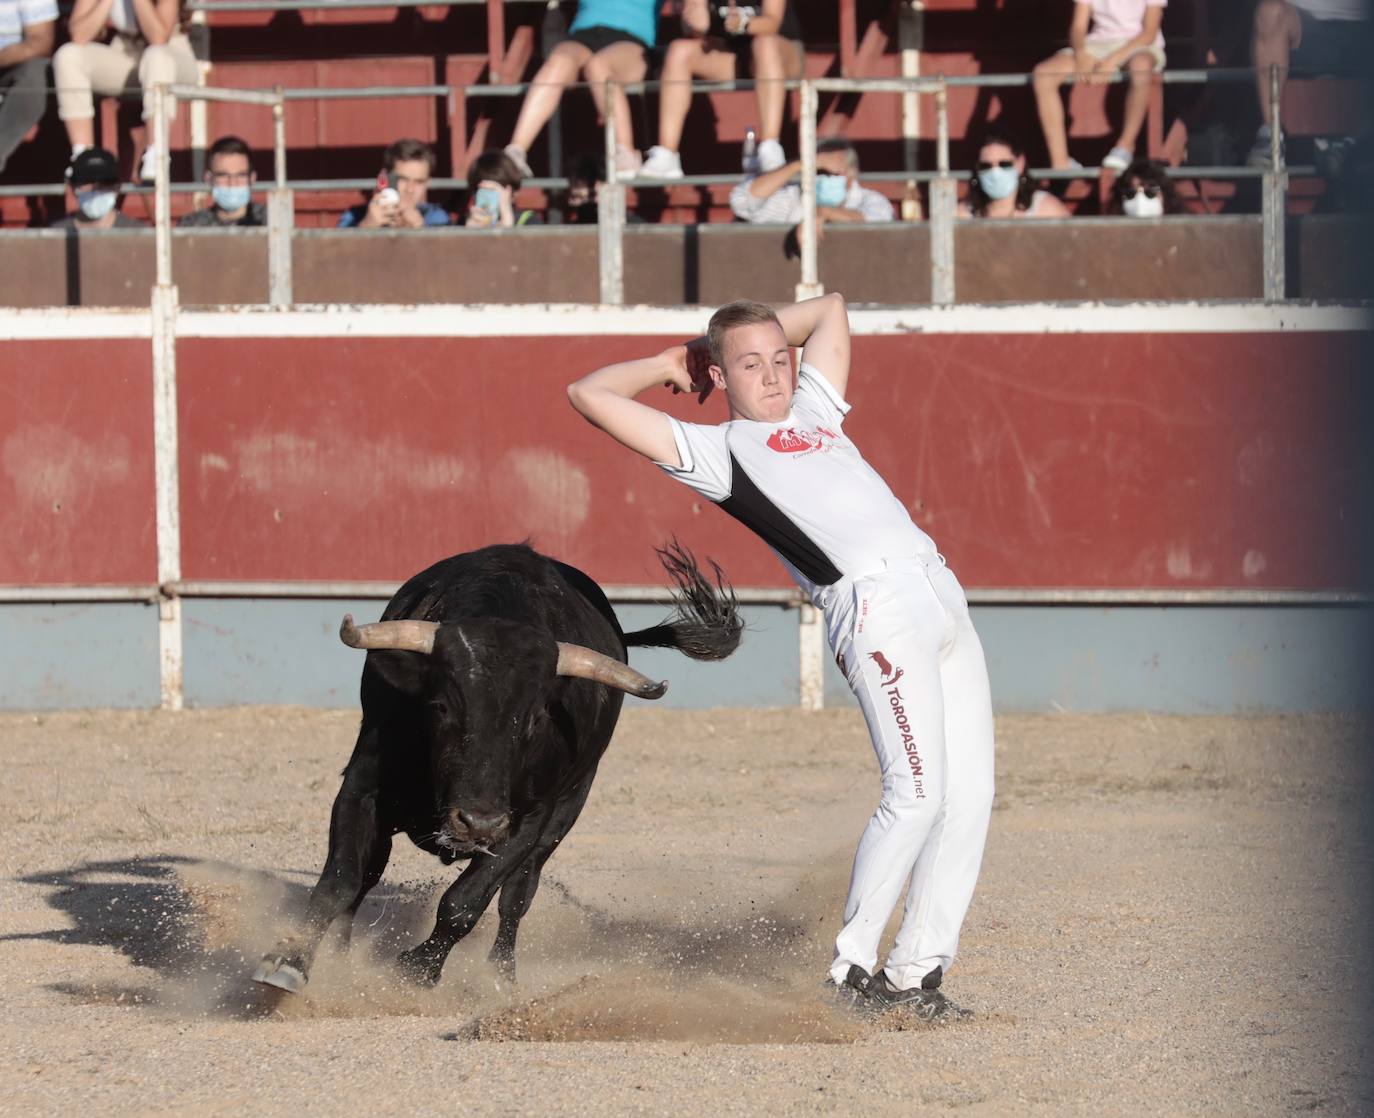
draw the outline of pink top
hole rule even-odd
[[[1087,0],[1091,8],[1091,20],[1090,29],[1086,37],[1088,41],[1128,40],[1140,34],[1143,28],[1146,7],[1165,7],[1168,0]],[[1157,35],[1153,45],[1162,49],[1165,41],[1161,33]]]

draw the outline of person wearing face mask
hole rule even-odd
[[[1020,146],[1008,136],[997,132],[990,132],[982,138],[966,200],[958,208],[958,216],[984,218],[1040,218],[1069,216],[1069,211],[1060,200],[1048,192],[1038,189],[1026,173],[1026,160]]]
[[[211,205],[183,216],[177,224],[181,227],[213,228],[231,226],[261,227],[267,224],[266,207],[251,200],[252,188],[257,178],[251,167],[249,148],[241,138],[232,135],[219,138],[208,151],[205,180],[211,191]]]
[[[821,226],[827,223],[881,223],[895,220],[892,203],[879,192],[862,186],[858,181],[859,163],[857,152],[847,140],[836,136],[817,142],[816,187],[817,219]],[[801,163],[797,159],[768,172],[745,178],[733,188],[730,197],[731,209],[740,220],[758,224],[796,224],[802,220],[803,201],[799,182]]]
[[[71,166],[70,183],[75,195],[78,212],[55,221],[51,227],[79,231],[118,228],[144,228],[144,224],[120,213],[117,208],[120,185],[118,166],[114,156],[105,149],[92,147],[84,150],[76,157]]]
[[[1130,165],[1114,185],[1110,212],[1136,218],[1154,218],[1181,212],[1183,208],[1164,164],[1154,160],[1138,160]]]

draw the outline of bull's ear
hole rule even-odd
[[[417,652],[394,650],[372,650],[367,653],[365,675],[369,672],[374,673],[395,690],[414,698],[422,698],[433,691],[436,666],[430,656]]]

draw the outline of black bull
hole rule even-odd
[[[697,659],[722,659],[737,648],[742,628],[736,598],[713,563],[715,587],[705,580],[692,556],[675,544],[657,553],[677,587],[675,616],[660,625],[625,635],[600,587],[587,574],[519,545],[494,546],[446,559],[410,579],[394,596],[378,624],[355,626],[347,616],[340,634],[345,643],[368,650],[361,683],[362,724],[332,810],[327,860],[299,930],[264,957],[253,978],[295,993],[304,987],[315,952],[327,929],[342,916],[341,941],[346,946],[353,915],[388,863],[393,835],[404,831],[416,845],[447,863],[468,858],[468,865],[441,899],[431,937],[399,956],[401,973],[421,984],[435,984],[451,948],[471,930],[498,891],[500,921],[490,959],[513,976],[516,931],[535,894],[543,865],[577,820],[617,721],[625,692],[656,699],[667,689],[627,666],[627,647],[673,647]]]

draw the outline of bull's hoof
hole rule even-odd
[[[265,955],[252,975],[252,981],[275,987],[289,993],[298,994],[303,992],[308,980],[307,976],[302,968],[281,956]]]
[[[425,988],[432,988],[438,984],[442,971],[443,959],[436,963],[430,953],[423,945],[402,952],[397,958],[396,966],[401,978],[414,985]]]

